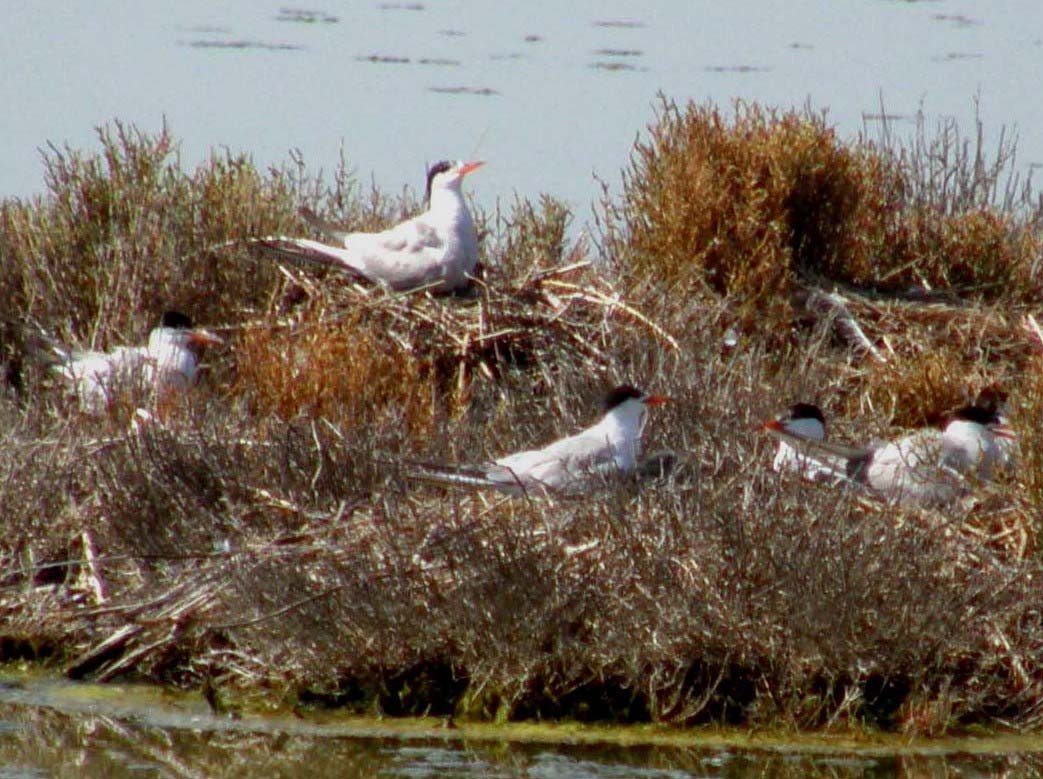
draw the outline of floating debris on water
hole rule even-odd
[[[339,18],[324,11],[302,9],[285,7],[279,9],[278,15],[274,17],[276,21],[311,24],[316,23],[335,23],[339,22]]]
[[[525,55],[518,52],[511,52],[507,53],[495,53],[490,55],[490,59],[495,61],[508,60],[516,60],[524,58]]]
[[[637,20],[594,20],[593,25],[598,27],[615,28],[641,28],[645,26],[645,23]]]
[[[613,57],[636,57],[643,56],[644,52],[640,50],[632,49],[601,48],[594,51],[594,54]]]
[[[524,37],[523,41],[530,43],[541,42],[544,40],[543,36],[535,34],[529,34]]]
[[[455,86],[453,87],[428,87],[429,91],[447,94],[464,94],[484,96],[500,95],[498,91],[490,88],[482,87]]]
[[[409,64],[411,61],[409,57],[386,55],[371,54],[356,57],[356,61],[369,62],[383,64]]]
[[[770,72],[773,68],[765,66],[739,65],[733,66],[708,66],[704,68],[705,71],[719,73],[743,73]]]
[[[967,60],[983,59],[985,54],[974,52],[949,52],[945,54],[932,57],[931,60],[937,62],[943,62]]]
[[[788,44],[787,48],[795,50],[811,50],[815,47],[809,44],[798,42],[793,42]]]
[[[414,62],[419,65],[440,66],[458,66],[462,64],[460,60],[445,58],[435,58],[427,57],[414,60],[409,57],[392,55],[371,54],[356,56],[356,61],[376,63],[379,64],[410,64]]]
[[[232,28],[206,25],[198,25],[185,28],[180,28],[190,32],[200,34],[228,35],[232,32]]]
[[[380,4],[377,6],[379,10],[394,10],[417,11],[421,11],[425,10],[425,6],[421,3],[402,3],[386,2]]]
[[[463,31],[455,29],[443,29],[438,31],[439,34],[444,36],[451,37],[462,37],[467,34]]]
[[[639,68],[629,63],[614,61],[611,62],[597,61],[590,64],[591,68],[608,71],[643,71],[648,68]]]
[[[935,14],[930,17],[934,21],[950,23],[958,27],[966,27],[982,25],[984,21],[971,18],[961,14]]]
[[[194,40],[179,43],[193,48],[208,49],[260,50],[280,51],[303,50],[303,46],[295,44],[283,43],[272,43],[250,40]]]
[[[869,113],[863,112],[862,117],[863,121],[878,121],[882,122],[903,121],[911,119],[912,118],[901,114],[878,113]]]

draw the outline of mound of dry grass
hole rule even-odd
[[[956,300],[930,303],[854,295],[830,297],[842,301],[843,309],[813,303],[812,328],[829,333],[839,342],[837,317],[850,317],[873,350],[868,352],[849,339],[842,339],[851,346],[851,359],[844,365],[837,365],[832,382],[850,399],[841,410],[846,415],[859,413],[883,416],[893,424],[907,427],[938,423],[951,410],[973,402],[979,393],[991,387],[1004,387],[1008,394],[1021,395],[1020,384],[1038,362],[1040,351],[1021,327],[1029,307],[973,304]]]
[[[210,698],[259,696],[267,703],[346,705],[372,712],[828,727],[869,724],[924,733],[984,722],[1037,727],[1043,692],[1043,624],[1037,619],[1043,406],[1041,343],[1019,326],[1032,298],[1024,280],[1035,218],[1011,203],[997,205],[972,186],[944,191],[896,149],[842,143],[820,118],[740,107],[733,122],[709,108],[665,108],[650,141],[638,145],[621,202],[605,218],[600,266],[569,235],[569,212],[552,198],[516,203],[495,221],[482,216],[484,274],[471,296],[396,295],[342,277],[261,263],[241,241],[258,234],[302,231],[296,212],[302,204],[350,227],[381,227],[415,208],[414,198],[360,192],[342,170],[331,185],[295,171],[256,172],[246,159],[221,158],[189,174],[179,172],[167,137],[149,138],[122,127],[104,134],[101,158],[55,151],[48,199],[3,202],[0,281],[16,316],[33,318],[50,331],[102,346],[149,328],[157,306],[181,305],[228,337],[187,402],[152,420],[76,417],[28,367],[19,392],[0,396],[0,506],[0,648],[5,656],[41,655],[71,675],[110,679],[132,674],[207,690]],[[810,486],[770,472],[771,444],[755,433],[758,423],[796,399],[817,401],[835,421],[830,435],[853,442],[931,419],[997,381],[1009,389],[1025,468],[949,512],[901,510],[854,492]],[[675,400],[649,421],[646,445],[676,451],[680,465],[664,480],[622,484],[583,501],[518,500],[413,484],[398,464],[410,458],[474,461],[539,444],[590,422],[604,389],[625,380]],[[894,290],[941,283],[975,286],[909,301]],[[896,230],[919,235],[877,262]],[[954,265],[928,245],[954,235]],[[3,354],[16,357],[17,333],[4,328]]]
[[[674,338],[628,303],[621,291],[584,256],[585,244],[568,240],[569,213],[560,203],[546,197],[538,207],[522,201],[503,217],[497,242],[486,249],[487,267],[469,295],[458,297],[400,294],[357,284],[342,274],[327,273],[318,281],[295,269],[282,268],[291,294],[256,320],[241,323],[234,395],[246,402],[253,414],[277,414],[281,419],[323,418],[347,429],[388,417],[419,445],[432,438],[437,421],[460,417],[514,385],[537,393],[565,380],[563,373],[581,377],[610,374],[614,349],[637,332],[671,352],[678,348]]]
[[[554,717],[688,723],[718,721],[816,727],[873,723],[925,732],[992,718],[1032,724],[1043,677],[1034,622],[1039,563],[983,528],[973,514],[896,511],[853,494],[831,492],[771,474],[766,443],[753,433],[764,377],[758,353],[714,364],[714,344],[702,332],[684,345],[688,353],[722,370],[694,375],[679,364],[660,372],[655,383],[679,402],[651,421],[650,443],[669,443],[685,453],[683,466],[667,482],[550,504],[417,488],[371,453],[411,451],[394,423],[344,429],[324,420],[264,425],[211,408],[179,420],[49,449],[52,461],[36,470],[82,495],[26,493],[9,527],[27,540],[18,554],[5,557],[3,603],[9,635],[23,633],[56,652],[69,673],[105,679],[130,672],[189,685],[206,682],[221,691],[350,706],[393,714],[426,712],[495,718]],[[492,427],[509,447],[542,437],[535,419],[546,414],[516,391]],[[480,450],[487,430],[444,424],[465,452]],[[982,521],[1018,508],[1003,499],[982,508]],[[565,388],[547,388],[554,405],[572,406]],[[30,524],[43,510],[55,519],[47,529]],[[30,444],[12,435],[6,452]]]
[[[685,112],[664,100],[647,141],[637,142],[625,177],[622,203],[606,212],[606,252],[637,275],[660,280],[664,301],[710,296],[741,297],[770,321],[786,320],[796,265],[814,266],[829,263],[833,254],[847,251],[854,241],[852,213],[858,206],[858,193],[853,185],[855,156],[841,145],[821,118],[772,114],[755,105],[738,105],[735,123],[730,125],[715,107],[689,107]]]
[[[1039,301],[1040,208],[1030,186],[1020,186],[1012,173],[1013,143],[1003,138],[993,156],[985,148],[980,124],[976,136],[966,140],[951,123],[929,136],[921,116],[912,142],[898,142],[886,124],[878,142],[844,143],[819,113],[770,111],[755,104],[737,103],[728,115],[712,104],[679,106],[664,99],[655,122],[635,146],[620,198],[603,203],[601,249],[627,279],[631,299],[650,316],[676,331],[724,303],[719,333],[771,339],[778,345],[817,328],[850,345],[853,360],[830,380],[849,397],[843,411],[881,413],[901,425],[931,423],[990,384],[1001,383],[1013,390],[1039,351],[1020,331],[1020,323]]]

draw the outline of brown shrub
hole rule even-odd
[[[657,279],[667,298],[685,301],[691,293],[742,297],[748,316],[754,308],[765,311],[771,321],[787,317],[794,265],[828,263],[830,253],[844,249],[845,237],[836,233],[848,229],[857,194],[850,181],[851,153],[841,147],[822,120],[807,120],[792,113],[779,116],[756,105],[736,104],[736,120],[731,125],[714,106],[689,106],[685,112],[664,100],[656,124],[649,129],[649,141],[637,142],[625,177],[623,200],[618,212],[610,212],[607,252],[638,275]],[[619,219],[623,233],[613,231]]]
[[[643,291],[639,299],[683,318],[692,298],[720,297],[733,300],[740,321],[776,329],[793,321],[792,294],[799,280],[828,285],[837,283],[887,292],[952,290],[985,299],[1030,300],[1039,297],[1040,285],[1034,269],[1041,246],[1030,214],[1002,211],[977,195],[1002,175],[1007,158],[988,168],[960,156],[953,178],[973,180],[962,190],[939,197],[922,180],[929,155],[905,156],[899,145],[844,144],[821,115],[804,112],[778,112],[738,101],[730,118],[712,104],[681,107],[663,98],[655,123],[634,147],[620,202],[607,201],[601,216],[602,248]],[[929,151],[945,156],[960,139],[943,134]]]
[[[998,213],[990,209],[978,209],[950,215],[923,206],[909,205],[902,210],[900,220],[890,224],[881,220],[871,249],[860,263],[856,261],[846,273],[836,275],[839,280],[859,285],[900,292],[910,289],[950,290],[964,296],[976,296],[987,300],[1006,299],[1024,302],[1037,297],[1040,291],[1039,281],[1031,274],[1032,260],[1040,250],[1039,237],[1019,223],[1013,215]]]
[[[410,438],[421,441],[430,434],[435,413],[442,408],[443,390],[431,365],[423,361],[405,344],[389,337],[383,322],[362,306],[344,311],[334,318],[315,305],[296,320],[294,327],[256,327],[245,332],[236,343],[238,369],[232,393],[246,401],[251,413],[262,418],[273,414],[284,420],[325,418],[343,430],[352,430],[358,426],[404,425]]]
[[[263,179],[245,156],[216,156],[189,175],[180,170],[173,140],[166,131],[154,136],[118,123],[98,130],[101,152],[89,154],[51,146],[45,158],[48,196],[27,201],[7,199],[0,206],[0,290],[9,316],[30,317],[47,325],[63,340],[100,346],[126,341],[132,334],[147,332],[165,309],[182,308],[200,322],[222,323],[231,311],[262,303],[275,278],[273,270],[231,261],[209,248],[223,241],[280,231],[295,220],[289,176],[278,171]]]

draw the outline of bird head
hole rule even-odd
[[[197,352],[207,346],[216,346],[224,343],[223,339],[205,329],[193,327],[192,319],[187,315],[178,311],[168,311],[163,314],[160,326],[152,331],[150,338],[150,348],[158,348],[163,344],[169,344],[191,349]]]
[[[463,178],[483,165],[485,161],[460,161],[452,162],[443,160],[432,166],[428,171],[425,199],[429,204],[431,197],[432,191],[438,189],[459,188]]]
[[[798,402],[789,407],[787,412],[762,424],[759,429],[770,433],[783,434],[805,439],[822,440],[825,435],[825,421],[823,413],[819,407],[811,403]]]

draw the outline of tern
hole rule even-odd
[[[995,410],[976,406],[967,406],[953,412],[943,430],[924,429],[888,442],[878,442],[865,447],[849,447],[808,436],[782,424],[767,424],[764,429],[802,452],[814,452],[815,464],[837,478],[845,477],[868,488],[873,493],[886,500],[908,505],[942,505],[950,503],[968,492],[971,486],[969,480],[988,480],[1003,460],[1003,440],[1016,437]]]
[[[604,403],[605,413],[598,422],[576,434],[558,440],[544,447],[503,456],[490,463],[473,466],[424,465],[412,476],[426,481],[491,488],[514,496],[555,494],[566,495],[586,492],[599,481],[634,473],[640,456],[641,436],[649,407],[668,402],[666,397],[648,394],[630,385],[620,385],[608,393]]]
[[[803,441],[824,441],[826,432],[824,415],[819,407],[811,403],[799,402],[790,406],[786,413],[763,424],[762,429],[768,431],[774,431],[794,437]],[[772,467],[775,472],[793,471],[810,481],[835,481],[836,473],[827,465],[820,462],[806,452],[800,451],[779,435],[778,446]]]
[[[372,283],[384,285],[397,292],[424,288],[438,293],[449,293],[469,286],[478,260],[478,238],[475,225],[461,189],[463,179],[485,163],[481,161],[441,161],[428,170],[426,193],[427,211],[384,231],[375,233],[342,231],[306,210],[301,212],[310,223],[336,240],[337,246],[310,239],[281,237],[260,239],[254,242],[270,254],[282,259],[312,262],[344,270]]]
[[[1010,434],[1008,398],[1008,393],[1001,387],[994,384],[987,387],[980,391],[973,403],[973,407],[978,407],[995,416],[996,421],[1001,430],[1005,430],[1008,434],[997,436],[998,454],[995,465],[1000,470],[1011,470],[1018,455],[1018,441],[1016,435]]]
[[[111,399],[123,391],[140,391],[152,393],[157,399],[188,390],[195,383],[202,347],[224,343],[222,339],[202,329],[194,328],[188,315],[175,311],[164,312],[160,325],[152,330],[146,346],[118,346],[108,352],[71,350],[52,342],[48,360],[51,370],[69,382],[82,410],[95,416],[104,413]]]

